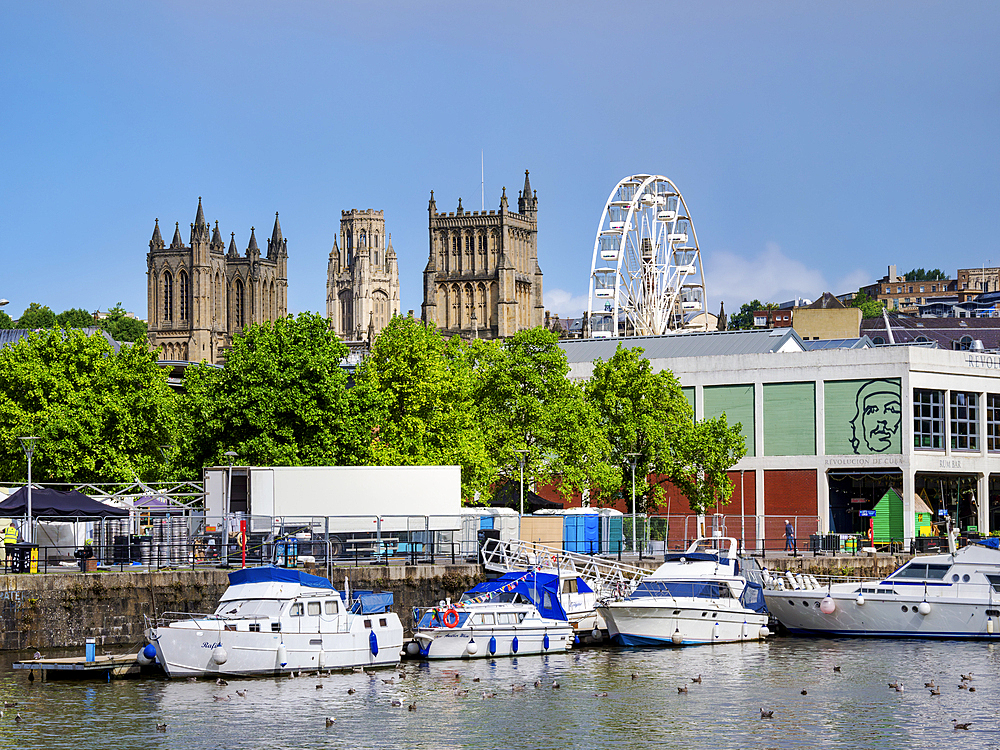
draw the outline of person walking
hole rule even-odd
[[[790,521],[786,519],[785,528],[785,534],[786,540],[785,551],[792,550],[793,554],[797,554],[797,549],[794,528]]]

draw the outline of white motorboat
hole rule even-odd
[[[298,571],[263,566],[229,573],[230,585],[222,597],[214,614],[166,613],[150,623],[145,634],[155,652],[155,657],[170,677],[248,675],[273,675],[306,669],[340,669],[397,665],[404,635],[399,617],[388,610],[392,603],[392,593],[358,596],[351,606],[326,579]],[[139,656],[150,657],[148,645]]]
[[[510,573],[496,580],[478,586],[465,593],[459,603],[442,602],[440,607],[415,611],[416,624],[413,640],[406,646],[410,656],[432,659],[485,658],[564,652],[570,649],[574,641],[574,630],[558,600],[558,577],[531,571]]]
[[[668,554],[660,567],[641,582],[630,595],[620,600],[603,602],[597,608],[607,624],[609,635],[616,644],[628,646],[661,646],[735,642],[760,640],[768,636],[768,620],[759,583],[748,581],[740,567],[737,539],[714,537],[697,539],[685,552]]]
[[[790,633],[810,635],[927,638],[1000,638],[1000,548],[977,543],[956,550],[954,536],[949,534],[949,553],[917,556],[882,580],[821,584],[814,577],[789,574],[765,578],[765,598],[769,611]]]

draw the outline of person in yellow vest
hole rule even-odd
[[[5,564],[9,566],[14,552],[14,547],[18,540],[18,532],[12,520],[9,525],[4,531],[5,560]]]

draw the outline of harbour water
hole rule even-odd
[[[540,750],[670,748],[1000,748],[1000,645],[986,643],[773,638],[770,642],[653,650],[586,649],[566,654],[468,662],[404,663],[405,680],[389,669],[373,673],[235,680],[222,687],[210,681],[139,680],[29,683],[24,674],[10,670],[11,654],[0,663],[0,697],[19,706],[5,708],[0,724],[0,742],[4,747],[78,750],[92,747],[197,749],[318,748],[530,748]],[[959,689],[960,675],[972,672],[973,691]],[[973,724],[968,731],[953,730],[952,719]],[[924,682],[939,684],[941,695],[932,697]],[[761,707],[775,712],[772,719],[760,719]],[[887,686],[901,681],[902,693]],[[327,716],[337,720],[327,729]]]

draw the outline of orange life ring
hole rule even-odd
[[[446,627],[451,628],[457,627],[459,620],[459,616],[457,612],[454,608],[450,608],[444,613],[443,621]]]

